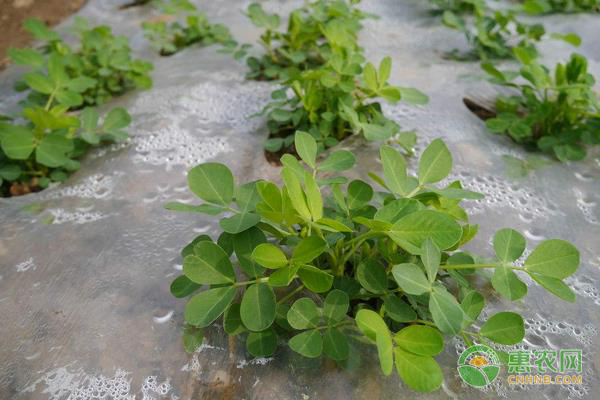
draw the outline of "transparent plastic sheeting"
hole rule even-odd
[[[524,158],[528,155],[505,138],[488,134],[482,121],[465,108],[461,99],[466,96],[491,101],[495,90],[483,79],[478,64],[443,60],[442,52],[466,45],[461,34],[444,28],[438,18],[428,13],[426,0],[364,0],[361,7],[382,17],[366,21],[360,39],[369,59],[377,62],[387,54],[393,58],[392,84],[419,88],[430,96],[430,103],[424,107],[385,106],[386,114],[406,128],[419,131],[418,153],[435,137],[443,137],[454,155],[454,177],[462,180],[467,188],[485,193],[486,199],[468,203],[473,223],[481,224],[480,232],[468,249],[485,256],[492,256],[490,240],[495,230],[510,226],[526,234],[529,250],[545,238],[561,238],[574,242],[582,254],[582,266],[567,282],[577,294],[577,304],[564,303],[530,282],[527,299],[510,304],[489,291],[484,317],[505,309],[521,312],[526,317],[526,337],[519,349],[583,349],[583,381],[582,385],[508,386],[505,369],[492,386],[482,391],[465,385],[458,376],[455,363],[465,344],[453,339],[439,358],[446,378],[441,391],[417,395],[400,382],[397,376],[382,377],[374,348],[364,347],[344,368],[324,359],[307,360],[282,347],[272,359],[251,359],[238,341],[228,339],[220,327],[208,329],[205,344],[191,357],[184,352],[181,341],[184,301],[171,297],[168,284],[182,269],[179,250],[198,234],[219,235],[216,220],[208,216],[165,211],[165,202],[193,200],[186,184],[186,170],[208,160],[227,163],[239,181],[277,178],[279,169],[266,163],[261,145],[267,134],[262,118],[247,119],[267,102],[274,85],[244,80],[245,66],[212,48],[191,47],[167,59],[153,54],[140,29],[140,23],[154,14],[149,6],[119,10],[120,1],[92,0],[78,13],[130,37],[135,53],[155,62],[153,90],[127,94],[108,105],[128,107],[133,117],[129,142],[93,151],[67,182],[38,193],[0,201],[0,399],[315,399],[489,399],[501,397],[513,399],[597,399],[600,388],[598,378],[600,245],[600,160],[598,151],[582,162],[567,164],[552,163],[519,180],[509,178],[502,155]],[[581,14],[542,17],[548,30],[564,33],[573,31],[581,35],[584,43],[577,51],[589,57],[591,71],[600,78],[599,16]],[[219,0],[200,4],[213,21],[226,23],[240,41],[254,42],[260,34],[242,14],[249,2]],[[0,73],[0,113],[13,111],[20,96],[10,89],[22,70],[12,66]],[[378,146],[353,139],[343,147],[353,149],[359,158],[358,177],[377,170]],[[573,48],[563,42],[547,41],[540,47],[549,66],[568,57]],[[265,9],[285,14],[302,2],[268,2],[264,2]],[[66,33],[72,18],[59,27]]]

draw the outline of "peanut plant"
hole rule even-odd
[[[467,212],[460,206],[462,200],[480,199],[483,195],[463,189],[459,181],[440,184],[452,170],[452,156],[443,141],[437,138],[422,152],[416,177],[408,174],[403,156],[391,146],[381,146],[380,157],[384,175],[370,174],[373,184],[333,175],[354,167],[354,154],[343,150],[332,152],[325,160],[317,163],[317,143],[309,133],[297,132],[294,143],[302,162],[288,154],[282,157],[281,185],[262,180],[237,185],[227,166],[212,162],[198,165],[188,172],[189,187],[204,203],[198,204],[168,203],[166,209],[223,216],[218,224],[223,231],[214,242],[208,235],[201,235],[183,248],[183,273],[172,282],[171,291],[176,298],[189,298],[184,313],[185,322],[184,341],[187,350],[192,351],[202,342],[202,329],[222,321],[225,332],[245,340],[247,352],[254,357],[273,356],[281,344],[308,358],[324,356],[339,362],[347,359],[360,341],[375,346],[383,375],[390,375],[394,368],[406,385],[417,392],[438,390],[444,377],[436,358],[450,337],[457,335],[467,343],[513,345],[524,339],[524,319],[515,312],[498,312],[482,322],[478,320],[486,302],[476,281],[491,279],[480,271],[492,269],[491,285],[500,295],[512,301],[524,298],[529,290],[518,274],[526,274],[552,294],[571,302],[576,296],[562,280],[575,272],[579,264],[579,251],[564,240],[552,239],[541,242],[521,264],[516,263],[526,249],[525,237],[509,227],[498,230],[492,239],[495,256],[488,260],[460,249],[477,234],[478,225],[469,224]]]

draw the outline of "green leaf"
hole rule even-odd
[[[533,280],[535,281],[551,293],[564,300],[569,302],[574,303],[576,299],[575,293],[571,290],[569,286],[562,281],[558,279],[541,275],[534,274],[530,274]]]
[[[193,205],[175,202],[170,202],[166,204],[165,203],[164,208],[171,211],[188,212],[195,212],[202,213],[210,215],[217,215],[225,211],[225,209],[221,207],[207,204]]]
[[[391,239],[401,246],[407,242],[419,248],[422,246],[424,240],[430,237],[441,250],[447,249],[455,245],[460,239],[462,235],[462,230],[459,224],[451,217],[447,214],[441,212],[430,210],[424,210],[411,213],[405,216],[396,222],[388,233]]]
[[[288,343],[291,349],[300,354],[308,358],[314,358],[318,357],[322,354],[323,350],[323,340],[319,331],[313,329],[296,335],[290,339]]]
[[[349,308],[349,298],[347,293],[341,290],[335,289],[328,293],[324,301],[323,312],[324,317],[330,322],[338,322],[344,319]]]
[[[307,204],[305,195],[303,191],[298,178],[294,171],[290,168],[286,166],[287,167],[282,168],[282,177],[284,182],[291,201],[292,205],[299,215],[306,219],[310,220],[312,215],[311,214]]]
[[[384,297],[384,301],[385,313],[391,318],[395,321],[400,322],[406,322],[415,320],[417,317],[415,310],[413,308],[396,296],[391,294]]]
[[[494,274],[491,280],[492,285],[496,291],[498,291],[501,295],[509,300],[514,301],[520,299],[526,295],[528,290],[526,284],[522,282],[510,268],[511,267],[497,266],[495,270]]]
[[[414,88],[402,87],[399,88],[401,96],[401,100],[410,104],[420,105],[424,105],[428,103],[429,99],[427,95]]]
[[[430,282],[432,283],[435,281],[441,260],[441,253],[439,249],[435,243],[431,238],[428,238],[423,241],[421,248],[421,259]]]
[[[246,340],[246,347],[248,351],[252,356],[257,357],[267,357],[273,355],[277,347],[277,335],[274,329],[271,328],[264,331],[258,332],[250,332]]]
[[[185,321],[191,325],[202,328],[210,325],[221,315],[233,300],[238,289],[232,286],[223,287],[215,288],[204,291],[194,296],[186,305],[184,315]]]
[[[86,107],[80,114],[80,118],[82,131],[81,135],[83,139],[92,144],[99,144],[100,138],[96,134],[98,122],[100,115],[94,108],[90,107]]]
[[[392,274],[399,287],[408,294],[419,295],[429,292],[431,289],[431,285],[422,270],[417,265],[409,263],[395,265],[392,269]]]
[[[511,312],[500,312],[491,317],[484,323],[479,332],[483,336],[497,343],[507,345],[513,345],[521,342],[525,334],[523,318],[518,314]]]
[[[23,126],[12,126],[11,128],[1,133],[0,137],[1,141],[0,143],[3,151],[8,158],[15,160],[25,160],[30,156],[35,146],[34,143],[34,134],[30,129]]]
[[[184,258],[188,255],[194,254],[194,248],[196,244],[202,241],[212,241],[212,239],[207,235],[203,234],[201,235],[200,235],[195,238],[182,249],[180,253],[182,258]]]
[[[81,93],[95,86],[98,83],[95,79],[84,76],[78,76],[78,77],[71,79],[66,82],[66,87],[74,92]],[[129,117],[129,115],[124,109],[120,109],[126,112],[124,113]],[[131,119],[129,118],[129,122],[126,124],[128,125]]]
[[[361,180],[353,180],[348,186],[348,193],[347,204],[350,209],[355,209],[363,207],[369,203],[373,196],[373,190],[371,186]]]
[[[293,303],[287,314],[287,319],[289,323],[294,329],[301,330],[311,328],[316,328],[319,324],[320,316],[318,308],[312,299],[305,297],[297,300]]]
[[[394,337],[394,341],[405,350],[418,355],[427,356],[434,356],[442,352],[444,348],[444,340],[442,334],[436,329],[428,326],[420,325],[411,325],[400,330]]]
[[[251,255],[255,248],[259,245],[266,242],[266,236],[260,229],[254,226],[254,227],[233,235],[233,247],[241,268],[245,274],[252,278],[260,277],[264,272],[264,268],[251,259]]]
[[[45,136],[44,137],[36,148],[36,161],[48,167],[59,167],[67,164],[69,160],[66,155],[73,150],[73,141],[57,133],[52,133]]]
[[[363,308],[356,313],[355,320],[360,331],[369,339],[374,343],[376,342],[376,336],[381,333],[382,334],[389,333],[389,329],[382,318],[379,314],[369,309]]]
[[[480,193],[462,189],[449,187],[444,189],[429,189],[433,192],[449,199],[466,199],[477,200],[482,199],[486,196]]]
[[[562,40],[576,47],[580,46],[582,41],[580,36],[576,34],[571,32],[566,34],[552,33],[551,36],[553,39]]]
[[[190,280],[199,284],[231,284],[235,282],[235,273],[229,257],[221,247],[211,241],[201,241],[195,245],[193,250],[194,254],[186,256],[183,263],[183,272]]]
[[[398,374],[407,386],[413,390],[420,392],[430,392],[439,388],[443,381],[443,373],[438,363],[432,357],[415,355],[397,347],[394,350],[396,362],[396,367]]]
[[[249,182],[239,186],[234,190],[235,194],[235,201],[238,206],[239,210],[242,214],[255,211],[257,205],[260,200],[260,196],[258,191],[257,182]]]
[[[372,63],[367,63],[364,68],[363,73],[363,78],[368,88],[372,91],[377,91],[378,89],[377,72],[375,68]]]
[[[391,66],[392,64],[391,59],[389,56],[385,56],[382,60],[379,67],[379,81],[380,85],[382,85],[386,83],[389,78],[391,71]]]
[[[372,293],[382,293],[386,291],[387,287],[387,274],[384,266],[375,259],[367,259],[360,263],[356,271],[356,275],[355,277],[366,290]]]
[[[234,179],[228,167],[219,163],[203,163],[191,169],[188,174],[188,183],[190,188],[198,197],[207,202],[223,206],[229,206],[233,197],[234,187]]]
[[[219,224],[224,231],[231,234],[237,234],[247,230],[260,222],[260,216],[254,213],[247,213],[239,214],[239,213],[230,217],[220,220]]]
[[[272,288],[266,284],[261,283],[251,285],[247,288],[242,299],[240,310],[241,319],[245,327],[251,331],[262,331],[270,327],[275,319],[276,311],[276,298]]]
[[[528,272],[534,272],[549,277],[559,279],[563,279],[573,274],[577,269],[579,265],[580,259],[579,251],[571,243],[558,239],[546,240],[539,244],[529,256],[524,265]]]
[[[51,94],[55,89],[54,84],[50,78],[40,73],[33,72],[31,73],[27,73],[23,75],[24,80],[30,88],[38,92],[45,94]]]
[[[360,309],[357,313],[355,318],[358,328],[366,337],[375,342],[377,346],[381,369],[386,376],[391,373],[393,366],[393,342],[388,328],[381,316],[372,310],[364,309]]]
[[[518,232],[510,228],[506,228],[496,232],[494,236],[493,243],[496,255],[500,261],[511,262],[517,260],[524,252],[526,244],[525,238]]]
[[[55,97],[58,102],[62,105],[70,107],[75,107],[81,105],[83,102],[83,97],[79,93],[64,89],[55,91]]]
[[[356,161],[354,154],[349,151],[343,150],[333,152],[322,162],[317,166],[318,170],[323,171],[342,171],[347,170],[353,167]]]
[[[420,184],[429,183],[434,183],[440,181],[448,176],[452,168],[452,156],[445,144],[441,139],[434,139],[423,153],[419,161],[418,174]]]
[[[333,281],[333,276],[315,267],[308,265],[302,265],[298,271],[298,275],[303,284],[310,290],[316,293],[320,293],[327,292],[332,287]]]
[[[111,110],[106,116],[103,123],[102,128],[104,131],[109,132],[122,129],[128,126],[131,122],[131,117],[127,111],[123,108],[119,107]],[[211,169],[210,173],[214,173]]]
[[[183,338],[182,336],[184,347],[187,353],[194,353],[197,349],[197,348],[201,346],[204,338],[204,335],[202,330],[189,325],[184,327]]]
[[[485,121],[485,124],[487,128],[487,129],[494,133],[503,133],[508,130],[512,123],[512,121],[507,119],[501,118],[490,118]]]
[[[388,126],[378,125],[378,124],[362,122],[360,125],[363,131],[365,138],[370,141],[382,141],[388,139],[396,132]]]
[[[33,67],[41,67],[44,63],[44,59],[43,55],[32,49],[21,49],[11,48],[7,51],[10,58],[14,63],[19,64],[29,65]]]
[[[403,217],[411,213],[424,209],[424,205],[415,199],[405,198],[390,201],[381,208],[377,210],[374,217],[375,219],[389,222],[393,224]]]
[[[6,164],[0,166],[0,178],[2,178],[11,181],[16,180],[20,176],[22,172],[21,167],[15,164]]]
[[[440,331],[444,333],[454,335],[460,332],[464,313],[461,307],[456,300],[454,296],[449,293],[444,289],[437,287],[436,286],[430,296],[429,303],[429,307],[433,320]]]
[[[254,261],[266,268],[273,269],[280,268],[284,266],[288,263],[286,255],[283,252],[279,247],[269,243],[262,243],[256,247],[252,253],[251,258]]]
[[[177,298],[182,298],[186,297],[201,287],[202,286],[192,281],[184,275],[180,275],[172,281],[170,287],[170,291],[173,296]]]
[[[378,333],[376,336],[376,343],[380,364],[381,369],[384,375],[388,376],[392,373],[394,362],[393,356],[393,352],[394,348],[392,339],[388,330],[386,333]]]
[[[512,49],[515,56],[522,64],[527,65],[531,64],[534,58],[530,51],[528,49],[521,47],[516,46]]]
[[[488,62],[484,62],[482,63],[481,64],[481,68],[487,73],[493,77],[500,81],[505,81],[507,80],[504,74],[496,68],[495,67],[492,63]]]
[[[290,285],[291,281],[295,278],[298,271],[299,267],[298,265],[291,265],[279,269],[269,276],[268,282],[270,286],[275,287],[285,287]]]
[[[234,303],[229,306],[225,312],[223,320],[224,331],[230,335],[236,335],[240,333],[245,331],[241,318],[240,311],[240,303]]]
[[[24,28],[30,33],[37,39],[44,41],[48,41],[59,40],[60,38],[57,33],[50,30],[45,23],[35,18],[27,18],[23,24]]]
[[[292,253],[292,262],[301,263],[308,263],[323,253],[327,248],[327,243],[321,238],[317,236],[310,236],[303,239],[294,249]]]
[[[304,180],[305,184],[306,201],[313,221],[317,221],[323,217],[323,202],[320,190],[313,176],[307,171],[306,171]]]
[[[330,230],[337,232],[354,232],[351,228],[336,220],[331,219],[327,218],[322,218],[317,221],[317,222],[321,227],[323,229]],[[324,225],[326,228],[323,227]]]
[[[389,146],[385,145],[380,148],[380,156],[383,167],[384,180],[388,188],[394,193],[404,195],[410,191],[408,184],[405,161],[402,155],[396,150]]]
[[[485,305],[485,301],[483,297],[479,292],[472,290],[464,297],[461,303],[461,306],[465,314],[465,318],[463,322],[463,328],[469,325],[476,320],[479,316]]]
[[[298,154],[307,165],[315,170],[316,166],[317,144],[313,136],[305,132],[297,131],[295,135],[295,147]]]
[[[342,361],[347,359],[349,355],[349,348],[347,336],[340,331],[339,329],[331,327],[324,331],[323,340],[323,352],[330,358],[336,361]]]

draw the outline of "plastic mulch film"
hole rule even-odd
[[[185,201],[193,198],[186,185],[186,170],[208,159],[226,163],[240,182],[262,178],[277,179],[279,171],[265,160],[261,144],[267,135],[263,118],[248,118],[267,102],[274,84],[245,81],[245,67],[214,47],[193,46],[167,58],[152,53],[139,24],[154,14],[149,6],[118,10],[119,1],[92,0],[78,13],[130,37],[136,55],[155,62],[153,90],[126,94],[108,105],[126,107],[132,115],[131,138],[125,143],[92,151],[82,162],[82,168],[62,184],[35,194],[0,200],[0,399],[315,399],[486,399],[490,398],[533,399],[599,398],[598,360],[600,302],[600,152],[592,152],[585,161],[567,164],[553,162],[518,179],[504,160],[505,154],[525,160],[529,155],[504,137],[488,134],[483,123],[463,105],[464,96],[490,102],[496,90],[485,81],[477,63],[463,63],[442,59],[443,51],[466,46],[461,34],[444,27],[429,11],[425,0],[364,0],[360,7],[382,17],[367,21],[359,39],[369,59],[376,63],[387,54],[393,58],[392,84],[418,88],[431,97],[427,106],[385,106],[385,113],[406,129],[418,130],[418,153],[435,137],[443,137],[454,155],[454,174],[470,189],[485,193],[485,200],[466,202],[473,223],[481,224],[480,233],[468,248],[491,257],[490,237],[499,228],[512,227],[525,233],[530,249],[545,238],[561,238],[573,242],[582,252],[582,266],[567,282],[578,295],[576,304],[564,303],[528,280],[529,294],[525,302],[506,303],[490,291],[484,317],[500,309],[516,310],[526,317],[526,339],[517,347],[532,350],[582,349],[583,357],[582,385],[508,385],[505,372],[486,390],[473,389],[461,380],[455,366],[464,343],[453,339],[439,358],[446,378],[442,390],[428,394],[415,394],[393,375],[387,379],[380,372],[375,349],[365,347],[342,367],[324,359],[305,359],[283,347],[270,359],[251,359],[241,344],[218,328],[208,329],[205,344],[193,355],[185,354],[181,340],[184,303],[170,296],[168,285],[181,268],[180,248],[200,233],[218,234],[217,222],[209,216],[169,212],[162,208],[167,201]],[[550,32],[577,32],[584,40],[578,51],[589,58],[591,72],[600,78],[599,15],[576,14],[541,17]],[[216,0],[199,5],[213,21],[227,24],[238,41],[254,42],[260,35],[243,14],[248,2]],[[356,151],[362,176],[381,168],[377,163],[378,145],[352,139],[341,146]],[[13,65],[0,73],[0,112],[13,110],[21,96],[10,89],[22,71]],[[567,58],[574,49],[564,42],[547,40],[539,47],[548,65]],[[302,2],[268,2],[262,3],[266,9],[286,14]],[[66,32],[72,17],[58,28]]]

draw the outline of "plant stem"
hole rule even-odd
[[[49,111],[51,105],[54,99],[55,94],[54,90],[50,95],[46,104],[44,108],[47,111]]]
[[[361,245],[364,240],[380,235],[383,232],[377,232],[369,231],[356,237],[350,240],[346,243],[345,242],[345,246],[353,245],[355,241],[356,242],[361,241]]]
[[[419,185],[408,194],[405,196],[408,198],[412,197],[420,191],[424,187],[421,185]]]
[[[473,269],[496,268],[502,266],[501,264],[461,264],[457,265],[442,265],[441,268],[449,270]],[[510,268],[516,270],[520,270],[527,271],[527,269],[523,267],[519,267],[510,265]]]
[[[418,323],[434,327],[438,328],[437,327],[433,322],[422,320],[416,319],[418,320],[408,321],[408,323]]]
[[[301,285],[289,293],[277,302],[277,304],[281,304],[285,302],[291,298],[293,296],[299,292],[303,289],[304,289],[304,285]]]
[[[232,286],[238,287],[247,285],[255,283],[267,282],[268,281],[268,277],[264,277],[262,278],[258,278],[254,280],[245,281],[243,282],[237,282]]]

